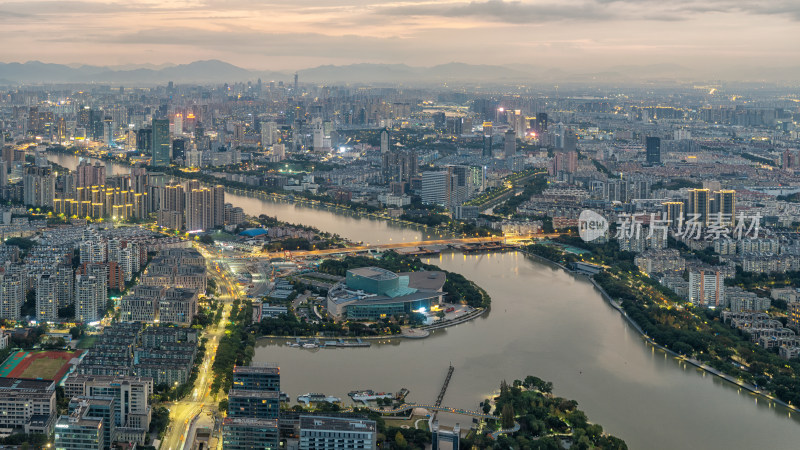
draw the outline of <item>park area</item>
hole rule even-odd
[[[18,351],[10,355],[0,366],[0,377],[13,378],[38,379],[58,381],[68,373],[72,360],[78,358],[83,354],[84,350],[71,351],[49,350],[43,351]]]

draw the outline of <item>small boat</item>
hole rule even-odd
[[[311,343],[306,343],[302,345],[303,348],[308,349],[318,348],[319,347],[317,344]]]
[[[327,396],[321,393],[306,393],[308,394],[298,396],[296,400],[300,403],[304,403],[308,405],[312,403],[321,403],[325,402],[332,403],[340,403],[341,399],[337,397],[331,396]]]

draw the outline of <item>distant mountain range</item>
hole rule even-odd
[[[297,71],[302,82],[332,83],[424,84],[489,82],[499,84],[513,82],[530,84],[543,83],[624,83],[648,81],[686,81],[706,79],[754,81],[776,81],[797,82],[800,78],[800,66],[784,68],[771,68],[755,66],[733,69],[720,69],[715,73],[698,73],[688,68],[672,64],[615,66],[602,71],[572,72],[527,64],[497,65],[477,65],[453,62],[429,67],[421,67],[402,64],[372,64],[326,65]],[[99,66],[51,64],[34,61],[23,63],[0,63],[0,84],[8,85],[54,83],[99,83],[141,85],[161,84],[171,81],[178,83],[211,83],[253,81],[259,78],[265,81],[276,80],[290,81],[294,73],[249,70],[218,60],[208,60],[176,65],[153,65],[149,64],[113,66]]]

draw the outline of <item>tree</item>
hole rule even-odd
[[[199,237],[199,242],[210,245],[215,243],[215,241],[212,235],[208,234],[204,234]]]
[[[402,433],[399,430],[394,437],[395,445],[399,448],[403,449],[408,447],[407,441],[406,440]]]
[[[228,399],[224,399],[220,401],[218,406],[220,412],[227,412],[228,410],[229,402],[228,404]]]
[[[513,406],[510,404],[505,404],[502,409],[501,416],[501,429],[509,429],[514,427],[515,421],[515,415]]]

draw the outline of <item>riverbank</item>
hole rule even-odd
[[[519,250],[527,256],[532,256],[534,259],[552,264],[558,267],[573,276],[589,280],[604,300],[622,315],[625,319],[641,337],[645,342],[673,357],[678,360],[688,363],[703,371],[718,377],[729,383],[782,406],[793,411],[800,412],[800,408],[789,404],[779,399],[767,392],[759,389],[754,385],[742,382],[730,375],[713,368],[693,358],[689,358],[659,344],[646,334],[640,325],[631,318],[618,302],[613,299],[592,277],[572,271],[559,263],[527,251],[523,249]]]

